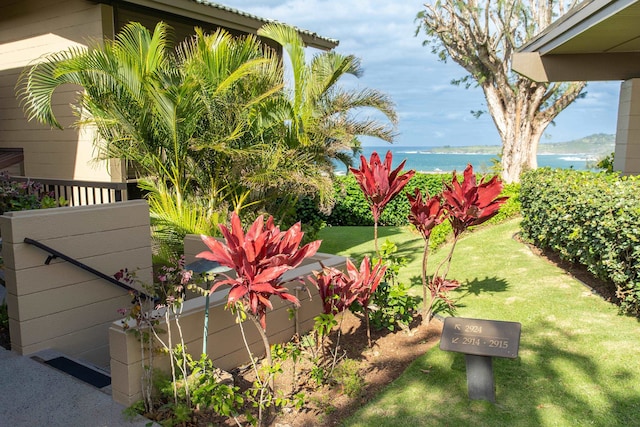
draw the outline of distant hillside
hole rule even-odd
[[[539,147],[539,154],[597,154],[608,154],[614,151],[615,141],[615,135],[611,134],[601,134],[595,134],[579,139],[567,142],[555,143],[541,143]]]
[[[540,143],[538,154],[589,154],[599,156],[609,154],[614,151],[615,139],[615,135],[599,133],[584,137],[573,141],[554,143]],[[453,146],[431,147],[424,151],[441,154],[460,153],[495,154],[499,153],[501,147],[497,145],[487,146],[485,145],[479,146]]]

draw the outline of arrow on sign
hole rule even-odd
[[[458,343],[459,339],[460,338],[456,337],[451,339],[453,340],[451,341],[453,344]]]
[[[455,326],[454,324],[454,329],[457,330],[461,330],[461,325],[457,324]]]

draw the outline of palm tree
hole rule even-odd
[[[392,129],[372,120],[358,120],[349,113],[359,107],[372,107],[383,112],[394,124],[396,118],[390,100],[376,91],[368,90],[357,92],[341,90],[336,84],[344,74],[361,74],[359,61],[355,57],[329,53],[317,54],[309,64],[305,64],[304,45],[294,29],[280,25],[266,25],[260,33],[283,44],[292,61],[294,72],[293,91],[284,93],[282,64],[276,52],[266,47],[254,36],[235,38],[223,30],[207,35],[197,29],[195,36],[173,49],[168,39],[169,27],[160,22],[152,33],[139,23],[130,23],[111,41],[96,44],[89,49],[75,48],[54,54],[26,70],[21,77],[18,92],[29,118],[61,128],[52,111],[52,96],[57,87],[70,83],[84,88],[76,103],[77,125],[88,125],[96,128],[99,157],[124,159],[136,166],[149,199],[156,233],[171,247],[179,248],[182,232],[216,234],[218,220],[226,218],[228,211],[239,211],[250,206],[255,215],[265,211],[285,217],[288,209],[300,195],[319,194],[326,200],[332,193],[332,159],[351,160],[348,151],[359,149],[358,135],[373,135],[391,141]],[[194,211],[206,219],[194,218]]]
[[[374,89],[348,90],[339,86],[339,82],[347,75],[359,77],[364,73],[359,59],[352,55],[344,55],[331,51],[314,55],[311,61],[307,61],[302,39],[294,28],[274,23],[265,25],[258,31],[258,35],[277,41],[286,52],[290,61],[292,79],[288,96],[280,99],[279,117],[272,113],[273,118],[285,125],[287,146],[298,148],[312,155],[316,163],[327,171],[332,171],[332,159],[338,159],[350,167],[354,155],[361,151],[359,136],[369,136],[376,137],[388,142],[392,142],[397,118],[393,103],[388,96]],[[371,109],[382,113],[389,120],[391,127],[372,118],[360,118],[353,113],[362,109]]]
[[[19,93],[29,118],[61,128],[52,111],[51,97],[57,87],[69,83],[80,85],[84,89],[76,105],[78,114],[77,125],[90,125],[97,129],[99,158],[121,158],[135,164],[140,172],[144,187],[148,190],[153,217],[162,219],[157,225],[165,231],[172,227],[187,232],[217,232],[217,213],[228,209],[240,209],[247,198],[247,189],[238,185],[237,163],[241,165],[245,147],[256,144],[250,130],[252,110],[260,103],[279,91],[282,87],[276,54],[265,50],[255,36],[235,38],[222,29],[209,36],[197,29],[196,35],[173,51],[168,40],[168,27],[160,22],[151,33],[139,23],[130,23],[113,40],[89,49],[72,49],[54,54],[27,70],[21,77]],[[208,220],[199,219],[197,229],[193,229],[193,212],[205,213]],[[173,199],[170,209],[166,209],[168,199]],[[179,233],[172,242],[179,242]]]

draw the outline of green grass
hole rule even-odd
[[[500,225],[483,228],[467,235],[458,243],[449,277],[462,281],[463,287],[454,294],[459,302],[458,316],[521,322],[522,328],[519,357],[515,359],[493,359],[496,388],[496,404],[468,400],[464,355],[440,350],[436,346],[414,362],[399,379],[390,385],[374,400],[344,423],[349,426],[520,426],[619,426],[640,425],[640,329],[637,319],[618,315],[617,308],[590,293],[588,289],[561,270],[536,256],[525,246],[511,238],[518,230],[518,220],[513,220]],[[348,255],[358,258],[373,251],[371,227],[337,227],[323,230],[320,236],[326,240],[320,250]],[[405,283],[413,283],[417,294],[422,243],[419,236],[401,228],[383,228],[380,234],[397,243],[403,255],[410,257],[411,262],[402,275]],[[432,267],[444,254],[446,247],[432,255]]]

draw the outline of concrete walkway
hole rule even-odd
[[[73,377],[48,366],[0,347],[0,427],[36,427],[40,426],[55,427],[115,427],[119,426],[130,427],[142,427],[148,425],[149,420],[139,417],[129,422],[122,414],[124,407],[113,401],[110,395]]]

